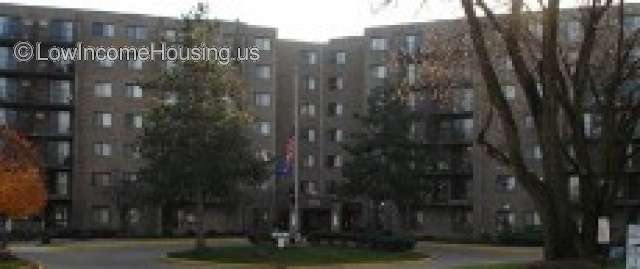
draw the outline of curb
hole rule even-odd
[[[277,268],[300,269],[309,269],[332,268],[341,268],[355,266],[364,268],[368,268],[372,266],[378,266],[389,265],[393,267],[393,265],[417,265],[431,263],[434,259],[430,257],[417,260],[413,260],[389,262],[357,263],[358,262],[350,263],[341,263],[321,265],[284,266],[284,267],[267,263],[229,263],[209,261],[202,261],[177,258],[163,257],[162,260],[166,262],[185,265],[197,266],[222,265],[233,267],[264,268]]]

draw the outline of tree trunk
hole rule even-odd
[[[196,215],[197,213],[196,228],[196,242],[195,247],[198,251],[206,248],[206,241],[204,228],[205,216],[205,210],[204,206],[205,200],[204,194],[202,192],[198,192],[197,198]]]
[[[568,206],[557,205],[555,202],[548,202],[542,210],[541,215],[544,226],[544,258],[547,260],[554,260],[569,259],[581,257],[579,233],[576,223],[571,216]]]
[[[0,251],[5,250],[7,249],[9,236],[8,232],[6,228],[7,227],[6,223],[8,219],[9,218],[4,217],[0,217],[0,224],[2,224],[2,226],[0,228]]]

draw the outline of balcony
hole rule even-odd
[[[0,68],[0,76],[9,77],[39,77],[57,79],[67,79],[69,80],[74,79],[75,67],[73,63],[60,63],[62,62],[55,63],[48,61],[39,61],[32,60],[32,61],[19,63],[11,62],[7,64],[6,68]]]
[[[45,156],[44,162],[46,167],[51,168],[66,168],[70,169],[72,166],[72,157],[70,153],[64,150],[69,148],[66,145],[70,145],[70,142],[64,141],[56,141],[54,142],[49,142]],[[59,143],[61,144],[53,145],[53,143]],[[62,144],[62,143],[69,143],[67,144]]]
[[[54,21],[43,24],[40,22],[34,22],[30,25],[26,25],[15,19],[4,21],[0,21],[0,46],[11,46],[19,41],[28,41],[33,44],[40,41],[45,48],[53,45],[65,47],[72,46],[75,39],[75,31],[73,22],[67,21]]]
[[[61,110],[68,111],[73,109],[73,98],[70,94],[51,92],[47,93],[26,91],[13,91],[9,90],[5,96],[0,96],[0,105],[4,108],[16,110],[22,110],[25,108],[30,108],[34,110]]]
[[[64,111],[55,111],[45,112],[40,111],[33,113],[22,113],[19,117],[20,120],[9,124],[11,126],[30,136],[39,137],[54,137],[70,139],[73,135],[71,125],[71,113]]]

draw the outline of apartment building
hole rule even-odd
[[[44,49],[51,47],[73,47],[80,41],[86,46],[122,47],[127,46],[150,46],[151,42],[174,42],[179,29],[180,19],[82,10],[0,4],[0,124],[16,128],[31,137],[42,152],[46,166],[49,201],[44,217],[47,224],[56,230],[114,230],[126,224],[133,233],[148,233],[154,229],[159,213],[156,208],[120,208],[118,193],[115,187],[123,181],[137,181],[142,162],[135,138],[142,134],[143,115],[155,101],[163,97],[142,87],[143,83],[176,64],[172,62],[114,61],[91,62],[83,61],[54,63],[46,61],[17,62],[13,56],[13,45],[20,41],[41,42]],[[275,153],[275,51],[273,47],[277,32],[274,28],[256,27],[237,22],[221,22],[220,36],[211,38],[221,40],[230,47],[257,47],[261,49],[260,60],[256,62],[243,62],[238,69],[248,91],[247,104],[255,119],[255,126],[250,131],[256,154],[267,160]],[[221,209],[211,209],[210,229],[222,232],[242,232],[244,216],[224,215]],[[163,214],[177,230],[189,230],[194,215],[187,207]],[[221,214],[228,218],[222,222]]]
[[[334,39],[322,44],[287,41],[279,41],[278,68],[289,70],[278,75],[278,151],[282,151],[287,138],[292,134],[294,112],[299,114],[299,160],[301,188],[301,228],[304,233],[313,230],[350,230],[365,226],[373,208],[368,201],[345,201],[331,195],[333,182],[345,179],[334,169],[347,158],[332,134],[337,128],[341,130],[345,142],[359,127],[352,114],[366,112],[366,99],[370,92],[386,87],[421,85],[431,83],[427,68],[429,63],[411,56],[432,50],[446,53],[459,50],[467,53],[445,62],[447,86],[436,85],[447,94],[446,98],[436,97],[439,93],[428,91],[413,92],[408,104],[425,117],[414,125],[416,137],[426,143],[437,157],[430,165],[435,187],[426,203],[416,208],[413,229],[421,235],[443,238],[463,238],[493,236],[507,230],[521,231],[541,225],[540,216],[524,189],[507,168],[494,161],[472,142],[490,110],[482,79],[477,69],[466,28],[466,22],[460,19],[367,28],[363,36]],[[540,172],[542,153],[536,140],[532,118],[528,116],[524,97],[513,72],[513,67],[504,53],[497,36],[489,34],[495,49],[494,58],[505,95],[510,103],[520,129],[526,155],[527,165]],[[628,183],[619,191],[616,214],[612,218],[612,233],[615,239],[624,233],[625,224],[638,220],[636,173],[630,167]],[[563,10],[561,28],[562,41],[566,46],[567,57],[574,64],[581,35],[578,10]],[[638,28],[640,5],[627,5],[625,26]],[[494,120],[486,135],[496,142],[502,140],[501,127]],[[585,130],[598,132],[597,114],[587,113]],[[569,181],[572,198],[579,195],[579,178],[573,176]],[[347,118],[334,117],[337,105],[341,104]],[[534,23],[531,27],[531,33],[541,35],[540,26]],[[297,90],[299,110],[292,109]],[[324,75],[318,87],[315,83],[318,72]],[[344,67],[334,64],[346,59]]]
[[[366,112],[367,98],[372,91],[399,85],[418,86],[431,78],[424,75],[429,64],[414,56],[428,51],[459,46],[469,54],[447,63],[447,101],[434,97],[434,92],[413,92],[410,97],[412,108],[426,117],[415,125],[414,134],[431,148],[438,158],[429,164],[436,187],[429,200],[416,209],[413,227],[416,232],[428,236],[455,238],[498,234],[502,230],[540,225],[540,218],[530,199],[510,171],[489,158],[472,141],[490,108],[468,41],[464,20],[444,20],[431,22],[366,28],[363,36],[345,37],[318,43],[278,39],[276,29],[252,26],[237,22],[222,22],[220,40],[231,47],[260,47],[261,53],[259,62],[243,62],[238,68],[249,91],[247,101],[255,119],[252,137],[257,155],[266,160],[286,156],[286,143],[298,132],[298,153],[300,224],[303,233],[316,230],[347,231],[363,227],[374,212],[369,201],[346,200],[336,195],[336,188],[344,179],[340,168],[349,157],[341,146],[361,127],[353,115]],[[12,57],[12,46],[19,41],[42,41],[44,46],[73,46],[77,42],[95,45],[138,45],[157,40],[170,42],[176,37],[179,21],[172,18],[80,10],[0,4],[0,124],[16,127],[32,137],[42,151],[47,167],[47,182],[50,200],[45,216],[48,224],[63,229],[86,230],[121,229],[124,220],[132,233],[148,233],[155,230],[160,218],[176,232],[188,232],[195,218],[188,206],[159,213],[158,208],[127,208],[125,214],[119,211],[113,188],[120,180],[135,180],[142,163],[134,143],[143,123],[141,116],[157,96],[141,87],[140,81],[176,64],[169,62],[86,62],[64,63],[36,62],[18,63]],[[235,209],[212,208],[206,227],[219,232],[241,232],[255,224],[256,219],[276,221],[281,227],[290,225],[295,193],[292,172],[275,180],[275,176],[266,181],[260,203]],[[522,92],[517,86],[508,58],[495,54],[503,89],[517,116],[530,167],[539,167],[542,155],[533,134],[533,125],[526,111]],[[614,217],[614,233],[620,231],[623,223],[639,220],[639,185],[630,179],[619,195],[619,211]],[[562,34],[570,56],[575,54],[575,43],[581,37],[574,10],[563,12]],[[486,136],[498,139],[502,136],[500,127],[494,122]],[[587,130],[597,130],[597,117],[589,114]],[[630,5],[628,14],[640,14],[640,5]],[[628,21],[629,26],[640,27],[639,15]],[[579,180],[572,177],[571,189],[575,190]]]

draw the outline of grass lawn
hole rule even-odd
[[[388,252],[342,247],[312,247],[290,248],[280,250],[272,247],[250,246],[237,246],[235,247],[229,247],[209,248],[203,251],[190,251],[171,253],[167,254],[171,258],[175,258],[202,261],[207,261],[223,263],[260,263],[284,265],[298,266],[307,265],[318,265],[348,263],[392,262],[397,261],[419,260],[427,257],[423,254],[414,252]]]
[[[27,266],[28,264],[27,262],[18,260],[19,261],[0,261],[0,269],[18,269],[24,266]]]

